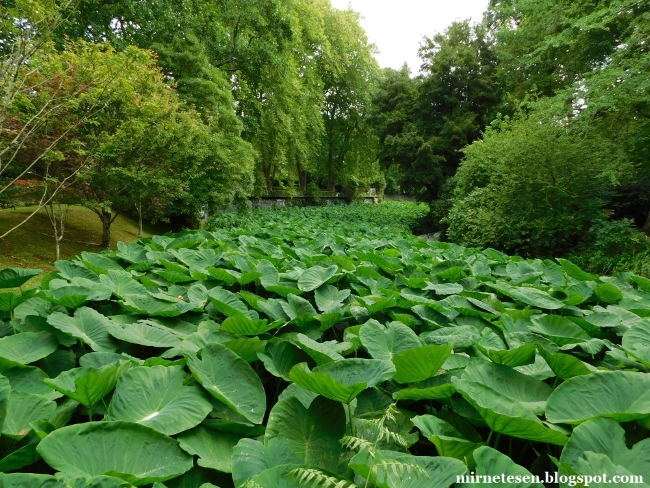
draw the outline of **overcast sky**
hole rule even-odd
[[[488,4],[488,0],[330,0],[334,8],[341,9],[352,8],[363,16],[361,23],[367,33],[370,42],[376,45],[380,52],[377,56],[380,66],[398,69],[407,61],[413,75],[418,73],[420,64],[417,52],[423,36],[432,36],[437,32],[442,32],[455,20],[462,20],[470,18],[475,22],[479,21]]]

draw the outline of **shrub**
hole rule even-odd
[[[483,139],[465,148],[465,158],[457,174],[457,183],[450,212],[444,223],[449,225],[448,238],[464,245],[490,247],[526,255],[559,255],[573,250],[584,238],[591,225],[600,215],[605,201],[626,166],[608,142],[594,134],[582,133],[570,126],[566,120],[543,111],[529,116],[521,116],[515,120],[500,119],[487,130]]]

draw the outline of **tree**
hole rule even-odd
[[[396,181],[392,182],[393,190],[402,192],[412,190],[405,182],[406,170],[416,158],[419,149],[425,141],[419,132],[414,112],[420,79],[412,77],[406,64],[398,71],[388,68],[382,70],[372,97],[372,107],[369,122],[372,126],[378,138],[379,146],[378,156],[381,167],[390,175],[397,175]]]
[[[453,206],[447,219],[449,224],[448,237],[456,242],[471,246],[492,247],[529,256],[551,256],[568,252],[584,239],[592,223],[603,216],[603,206],[616,183],[631,168],[626,163],[625,154],[592,127],[580,127],[568,124],[562,106],[550,100],[538,103],[531,115],[520,114],[513,119],[498,119],[486,131],[484,137],[464,149],[465,158],[458,171]]]
[[[249,147],[238,138],[237,124],[233,127],[219,123],[222,119],[216,115],[207,116],[207,124],[198,112],[184,104],[173,88],[166,84],[151,52],[131,47],[120,53],[107,47],[94,62],[96,66],[118,66],[120,72],[119,87],[92,125],[88,126],[85,136],[95,148],[88,162],[78,176],[77,191],[83,195],[83,204],[96,213],[102,223],[103,232],[101,246],[109,247],[111,225],[119,214],[136,208],[141,215],[143,205],[156,206],[163,215],[188,215],[194,217],[201,211],[210,211],[219,206],[225,206],[250,191],[250,182],[247,178],[251,171],[252,160]]]
[[[647,40],[650,35],[650,3],[633,0],[615,0],[610,2],[530,1],[520,0],[499,1],[492,0],[487,14],[495,37],[499,63],[498,78],[515,100],[521,100],[532,95],[551,97],[564,104],[570,124],[597,131],[620,151],[624,151],[637,170],[627,175],[610,201],[616,218],[633,218],[650,235],[650,168],[647,163],[650,152],[650,113],[647,95],[647,73],[650,68],[650,51]]]
[[[50,204],[72,181],[83,164],[84,148],[74,134],[101,105],[100,93],[108,90],[113,77],[98,75],[90,71],[76,72],[74,67],[58,56],[51,42],[56,30],[62,27],[72,12],[76,2],[72,0],[61,1],[38,0],[30,2],[10,2],[0,10],[0,135],[0,201],[8,202],[18,183],[26,178],[39,180],[36,209],[21,222],[3,234],[1,239],[26,222],[40,210]]]
[[[326,35],[329,41],[329,49],[325,51],[319,60],[319,68],[324,90],[324,152],[321,166],[320,175],[329,190],[334,190],[343,175],[346,158],[353,146],[355,140],[364,129],[364,120],[369,110],[372,85],[377,73],[378,68],[373,55],[374,47],[368,43],[366,35],[359,23],[358,14],[350,10],[343,11],[331,9],[325,18]],[[364,164],[366,168],[377,160],[375,154],[369,153]]]

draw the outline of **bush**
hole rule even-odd
[[[646,276],[650,276],[650,241],[646,235],[638,230],[633,220],[629,219],[611,220],[604,218],[593,224],[589,231],[590,243],[584,252],[571,254],[569,259],[580,266],[594,273],[603,274],[610,274],[623,271],[629,271]]]
[[[452,206],[447,217],[443,222],[449,225],[448,236],[452,241],[471,246],[496,248],[507,252],[538,256],[561,255],[571,251],[584,240],[589,229],[602,213],[602,208],[619,175],[626,167],[608,141],[593,134],[580,133],[570,127],[567,121],[543,111],[529,116],[521,116],[514,120],[500,119],[487,130],[483,139],[465,148],[465,158],[458,171]]]

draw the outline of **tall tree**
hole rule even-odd
[[[320,75],[323,82],[324,96],[324,154],[321,175],[329,190],[334,190],[343,173],[346,157],[351,150],[355,140],[364,131],[364,120],[369,112],[372,89],[372,83],[376,77],[378,66],[373,56],[374,48],[368,41],[365,32],[360,26],[358,13],[348,10],[331,9],[325,18],[326,34],[329,41],[329,49],[320,57]],[[374,154],[368,154],[367,165],[372,164],[376,158]]]

